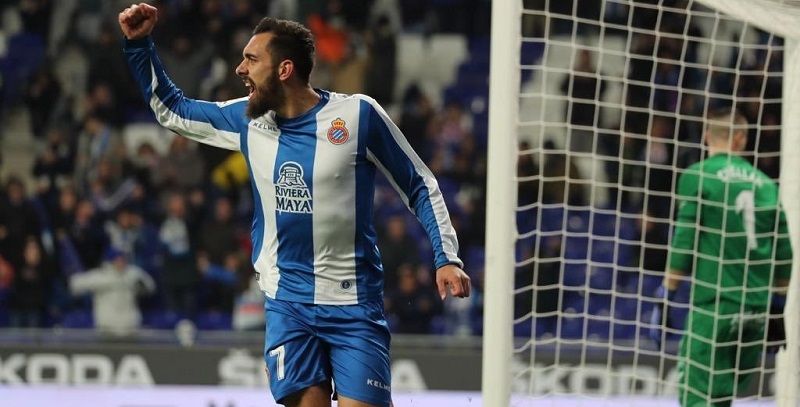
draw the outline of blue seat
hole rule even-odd
[[[532,333],[532,328],[533,326],[532,319],[529,318],[514,324],[513,328],[514,336],[524,338],[530,338]]]
[[[610,309],[611,301],[611,295],[606,294],[593,293],[589,295],[588,312],[593,315],[604,313],[608,313]]]
[[[615,321],[613,325],[613,332],[612,340],[625,340],[634,339],[636,332],[636,324],[630,324],[620,323]]]
[[[196,317],[194,322],[199,330],[230,330],[232,327],[232,317],[230,313],[214,311],[202,312]]]
[[[587,320],[587,336],[593,336],[602,339],[608,339],[610,336],[610,322],[606,320],[591,318]]]
[[[590,273],[589,285],[592,288],[609,290],[613,287],[613,269],[609,267],[592,267]]]
[[[638,299],[621,297],[616,297],[614,300],[614,314],[615,318],[619,320],[630,321],[635,321],[637,318],[637,312],[639,303]]]
[[[559,337],[567,339],[575,339],[584,337],[583,332],[583,317],[575,316],[563,316],[560,321],[560,328]]]
[[[585,264],[575,264],[565,263],[563,270],[562,281],[563,285],[568,286],[582,286],[586,285],[586,276],[587,278],[586,268]]]
[[[76,309],[65,313],[61,320],[61,326],[65,328],[84,329],[95,327],[94,326],[93,316],[91,310],[85,309]]]
[[[143,313],[143,325],[155,329],[173,329],[179,320],[183,319],[183,316],[171,311],[163,310],[154,310]]]

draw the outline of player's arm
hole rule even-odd
[[[247,123],[245,113],[247,97],[219,103],[193,100],[184,96],[183,92],[174,85],[167,75],[159,58],[150,34],[157,21],[157,10],[144,2],[125,9],[118,16],[119,25],[126,38],[124,52],[131,70],[146,102],[161,125],[182,135],[203,143],[231,150],[240,150],[240,130]]]
[[[791,272],[792,262],[792,251],[785,214],[781,209],[779,213],[774,260],[773,291],[770,299],[769,310],[770,315],[767,327],[767,352],[776,352],[781,348],[785,346],[786,341],[784,317],[784,312]]]
[[[434,253],[437,287],[442,298],[446,297],[446,287],[450,287],[451,294],[458,297],[469,296],[471,289],[470,279],[462,269],[463,263],[458,257],[458,243],[455,231],[450,221],[449,214],[437,182],[432,173],[413,150],[402,133],[375,100],[365,97],[361,101],[362,118],[360,125],[368,125],[367,157],[384,173],[409,209],[416,215],[430,239]]]
[[[678,187],[679,210],[677,215],[676,224],[671,243],[669,265],[665,273],[664,281],[654,294],[655,303],[651,319],[650,336],[659,348],[665,337],[663,327],[672,328],[674,324],[670,317],[670,304],[675,301],[678,287],[681,281],[685,280],[691,269],[696,236],[696,226],[699,221],[698,201],[700,197],[698,174],[690,168],[679,178]]]
[[[695,168],[691,167],[678,179],[677,195],[678,199],[678,210],[673,234],[670,245],[668,268],[665,274],[664,285],[668,290],[676,290],[680,282],[684,280],[691,272],[695,249],[695,241],[697,237],[697,226],[700,222],[699,207],[698,203],[701,197],[699,174]]]

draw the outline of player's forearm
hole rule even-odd
[[[136,40],[126,40],[124,51],[132,73],[142,93],[145,102],[161,125],[181,135],[202,143],[231,150],[240,150],[239,133],[244,122],[245,98],[219,103],[215,103],[187,98],[171,81],[158,57],[153,40],[149,37]]]

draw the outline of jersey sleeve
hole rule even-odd
[[[211,102],[194,100],[184,96],[183,92],[174,85],[167,75],[157,55],[154,43],[150,37],[141,39],[125,41],[124,52],[131,70],[146,102],[161,125],[182,135],[202,143],[230,150],[240,150],[240,132],[247,124],[245,113],[247,97],[224,102]]]
[[[793,255],[786,217],[784,211],[781,209],[778,215],[778,230],[775,255],[775,266],[774,275],[775,279],[783,279],[787,280],[790,278],[792,265],[792,255]]]
[[[692,270],[692,264],[696,235],[696,226],[699,220],[699,202],[701,195],[699,188],[699,173],[691,167],[680,177],[678,183],[678,193],[679,207],[671,244],[669,262],[670,269],[679,270],[689,274]]]
[[[463,263],[458,257],[458,243],[456,234],[450,220],[443,196],[437,182],[432,173],[413,150],[404,136],[382,108],[373,100],[366,98],[361,100],[363,114],[369,115],[365,118],[369,127],[367,146],[367,156],[384,174],[399,194],[408,208],[416,215],[426,232],[433,247],[435,268],[449,264],[454,264],[463,267]]]

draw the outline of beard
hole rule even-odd
[[[272,72],[267,79],[266,84],[257,86],[254,86],[254,90],[250,96],[247,106],[246,114],[251,119],[255,119],[264,115],[270,110],[274,110],[283,104],[285,100],[285,93],[281,85],[276,73]]]

